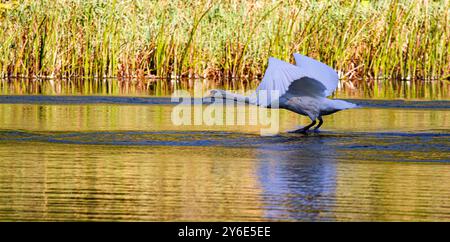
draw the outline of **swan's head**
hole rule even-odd
[[[214,89],[210,90],[205,98],[218,97],[224,96],[222,95],[224,94],[222,90],[217,89]]]
[[[221,97],[221,95],[222,95],[220,90],[216,89],[211,89],[213,90],[209,90],[205,96],[203,98],[204,101],[212,102],[216,97]]]
[[[218,92],[219,94],[219,90],[215,89],[211,89],[213,90],[210,90],[208,96],[212,97],[216,95]]]

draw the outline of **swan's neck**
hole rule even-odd
[[[216,90],[222,95],[215,95],[216,98],[228,99],[229,100],[234,100],[238,102],[250,103],[249,102],[249,98],[243,95],[233,93],[223,90]]]
[[[331,99],[326,99],[326,105],[325,105],[329,111],[338,111],[347,109],[356,108],[357,106],[357,105],[352,103],[341,100]]]

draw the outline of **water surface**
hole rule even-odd
[[[259,136],[260,125],[220,126],[174,126],[170,120],[173,104],[166,98],[92,97],[0,96],[0,220],[131,221],[349,221],[357,220],[370,221],[450,221],[450,101],[427,102],[354,100],[365,108],[344,111],[326,117],[321,133],[307,135],[289,134],[284,131],[309,123],[307,119],[286,111],[281,111],[279,122],[281,133],[273,136]]]

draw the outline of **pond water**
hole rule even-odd
[[[280,134],[260,137],[260,125],[175,126],[171,121],[171,113],[174,107],[169,98],[70,96],[0,96],[0,220],[129,221],[143,220],[148,221],[357,221],[450,220],[450,101],[387,101],[351,100],[365,107],[341,112],[325,117],[321,133],[306,135],[285,133],[286,131],[308,123],[307,119],[287,111],[281,111],[279,117]]]

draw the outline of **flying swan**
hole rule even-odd
[[[330,67],[325,64],[306,56],[295,53],[294,55],[296,66],[272,57],[269,60],[268,66],[260,84],[252,95],[248,96],[241,95],[222,90],[215,89],[210,91],[210,96],[215,98],[230,99],[240,102],[243,102],[268,108],[279,108],[289,110],[301,115],[307,116],[311,119],[312,123],[302,128],[292,131],[294,133],[305,133],[319,121],[318,125],[313,130],[317,131],[323,123],[322,116],[327,115],[343,110],[357,107],[358,105],[341,100],[330,99],[326,98],[331,95],[337,87],[339,78],[336,72]]]

